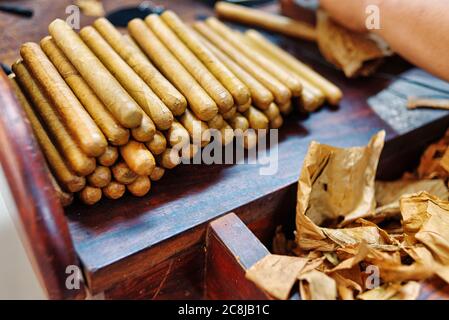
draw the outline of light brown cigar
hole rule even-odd
[[[174,12],[166,10],[161,16],[164,21],[201,61],[210,71],[224,86],[231,94],[234,100],[236,105],[244,105],[250,103],[251,97],[250,92],[246,85],[241,81],[226,67],[224,63],[219,60],[191,31],[190,27],[183,22]]]
[[[178,150],[190,143],[190,138],[189,133],[183,125],[176,120],[175,120],[172,125],[170,129],[166,131],[166,136],[167,140],[172,148],[174,148]]]
[[[73,193],[68,193],[63,191],[59,185],[52,173],[49,170],[49,175],[52,185],[57,196],[60,201],[62,206],[65,207],[69,206],[73,201]]]
[[[293,110],[293,106],[291,101],[290,101],[285,104],[279,105],[278,106],[280,111],[283,115],[287,115],[291,113]]]
[[[174,149],[170,148],[167,148],[163,153],[158,156],[159,162],[162,167],[166,169],[172,169],[181,163],[181,159],[179,155],[179,150]]]
[[[241,130],[242,132],[246,131],[249,127],[249,123],[247,119],[241,114],[240,113],[236,113],[233,117],[228,120],[227,121],[231,127],[235,130]]]
[[[296,78],[302,83],[303,88],[302,93],[299,98],[300,103],[304,110],[310,112],[314,111],[323,104],[326,98],[323,92],[315,86],[310,83],[307,79],[296,73],[293,73]],[[255,52],[266,59],[270,60],[270,63],[277,66],[277,68],[285,70],[285,72],[292,72],[287,69],[285,65],[273,58],[268,55],[265,50],[255,44],[249,37],[245,36],[246,37],[242,37],[242,41],[247,43],[251,48]]]
[[[207,125],[208,123],[209,128],[217,129],[217,130],[221,129],[224,125],[224,120],[222,116],[223,115],[217,114],[214,118],[209,121],[208,121]]]
[[[407,106],[408,109],[424,108],[443,109],[448,110],[449,108],[449,99],[445,99],[425,98],[414,97],[410,96],[412,97],[408,97]]]
[[[102,188],[102,193],[103,191],[104,196],[110,199],[117,199],[121,198],[124,194],[126,190],[126,189],[125,185],[116,181],[111,181],[106,187]]]
[[[138,141],[143,142],[147,142],[152,140],[155,134],[156,130],[156,128],[153,122],[150,118],[146,113],[144,113],[142,119],[141,125],[139,127],[131,129],[131,133],[133,138]]]
[[[193,143],[200,145],[203,147],[209,143],[211,139],[209,128],[206,123],[198,119],[190,110],[186,109],[185,113],[179,118],[179,121],[188,132],[190,136]]]
[[[234,136],[234,130],[225,120],[224,125],[220,130],[221,138],[221,142],[223,146],[225,146],[233,142]]]
[[[270,59],[254,50],[254,45],[244,37],[241,32],[230,29],[226,25],[215,19],[211,19],[210,23],[215,25],[216,29],[221,31],[221,33],[226,33],[229,41],[244,52],[247,56],[258,64],[273,76],[289,88],[293,96],[300,96],[303,88],[301,79],[294,73],[286,69],[281,67],[276,63]]]
[[[140,197],[144,196],[145,195],[150,191],[151,187],[151,182],[148,176],[139,176],[134,182],[126,186],[129,192],[135,196]]]
[[[227,112],[222,114],[223,118],[223,119],[227,120],[231,118],[235,115],[237,111],[237,107],[233,107],[232,109]]]
[[[146,25],[141,19],[133,19],[128,25],[128,29],[131,35],[150,59],[158,68],[175,86],[186,98],[191,108],[198,118],[204,121],[208,121],[217,114],[218,108],[216,104],[190,74],[182,65],[159,40],[156,36]]]
[[[47,99],[22,62],[17,62],[13,64],[13,70],[21,87],[30,99],[33,105],[45,123],[47,128],[50,132],[59,151],[61,153],[71,169],[78,175],[85,176],[91,173],[95,168],[95,159],[85,155],[75,142],[60,120],[53,107]]]
[[[237,107],[237,111],[242,113],[246,111],[252,104],[252,100],[250,99],[248,104],[242,105],[238,105]]]
[[[257,130],[264,129],[268,129],[269,127],[269,121],[267,117],[262,112],[257,109],[253,107],[250,107],[244,114],[248,121],[251,128]]]
[[[144,176],[150,175],[155,166],[155,160],[151,152],[147,149],[145,145],[136,141],[131,140],[125,145],[120,147],[120,153],[122,157],[131,170],[139,175]]]
[[[283,124],[284,121],[282,116],[280,115],[278,116],[272,120],[270,120],[270,128],[275,129],[276,129],[280,128]]]
[[[306,23],[294,20],[284,16],[276,15],[259,10],[238,5],[236,5],[220,1],[216,3],[215,10],[218,16],[232,21],[236,21],[245,24],[259,27],[286,35],[310,41],[315,41],[317,36],[316,31],[314,27]]]
[[[92,118],[102,131],[110,143],[114,145],[121,145],[126,143],[129,138],[129,130],[120,125],[118,121],[114,118],[95,94],[71,63],[57,46],[53,39],[49,35],[41,40],[40,45],[42,49],[61,75],[65,81],[70,87],[81,103],[88,112]]]
[[[166,149],[167,143],[165,136],[160,132],[158,131],[157,130],[152,140],[146,143],[147,148],[150,150],[153,155],[158,155],[162,153]]]
[[[142,116],[142,112],[138,105],[128,94],[120,84],[110,73],[70,27],[67,23],[59,19],[55,19],[49,26],[49,32],[59,47],[99,98],[118,121],[123,126],[127,128],[133,128],[140,125]]]
[[[119,82],[126,89],[128,93],[151,118],[159,130],[165,130],[169,128],[173,119],[173,114],[150,88],[134,71],[109,45],[93,27],[87,26],[80,30],[80,37]]]
[[[214,18],[207,18],[205,25],[226,43],[225,47],[229,46],[231,50],[226,49],[225,53],[232,58],[255,77],[258,80],[272,92],[276,101],[281,103],[291,99],[292,93],[288,86],[276,78],[273,74],[273,72],[269,72],[259,64],[261,63],[253,60],[255,56],[248,56],[245,50],[249,49],[239,42],[238,36],[231,30]],[[238,60],[236,54],[239,53]],[[300,93],[301,88],[298,88]]]
[[[202,22],[196,22],[194,25],[197,30],[204,36],[236,62],[268,89],[270,90],[277,102],[283,103],[291,98],[291,93],[289,89],[279,81],[254,62],[246,57],[242,52],[225,39],[208,25]]]
[[[14,91],[29,120],[35,136],[45,156],[45,157],[57,179],[64,189],[69,192],[75,192],[79,191],[84,187],[86,182],[84,177],[80,177],[74,174],[71,169],[68,168],[62,157],[54,145],[32,108],[28,100],[25,96],[14,78],[10,76]]]
[[[269,108],[263,111],[263,112],[269,120],[271,120],[275,118],[280,115],[280,111],[278,106],[274,103],[270,104]]]
[[[87,185],[84,189],[79,192],[79,197],[82,202],[88,205],[92,205],[96,203],[101,200],[102,196],[102,190],[99,188],[92,187]]]
[[[335,105],[339,103],[343,95],[340,89],[332,83],[290,54],[279,47],[273,44],[258,32],[254,30],[249,30],[244,34],[256,44],[261,47],[262,50],[273,59],[286,66],[290,70],[294,71],[308,81],[314,86],[320,89],[326,97],[329,103]]]
[[[126,185],[131,183],[137,179],[138,175],[138,174],[132,171],[125,162],[120,161],[112,167],[112,173],[115,180],[120,183]]]
[[[117,148],[112,146],[108,146],[104,154],[97,158],[97,160],[99,164],[104,166],[111,167],[117,160],[119,155],[118,150]]]
[[[247,130],[244,134],[243,140],[243,144],[245,149],[250,149],[254,148],[257,144],[258,142],[258,138],[257,134],[255,130],[249,129],[251,130]]]
[[[27,68],[51,102],[70,133],[78,143],[81,149],[89,156],[99,156],[104,152],[107,145],[107,142],[103,134],[76,97],[60,75],[57,70],[40,48],[38,44],[29,42],[22,45],[20,49],[20,53]]]
[[[171,111],[176,116],[181,115],[187,107],[187,102],[183,95],[157,70],[133,40],[128,35],[126,39],[106,18],[99,18],[94,23],[95,28],[109,44],[121,57],[146,83],[157,95],[162,101]]]
[[[176,35],[163,21],[157,14],[151,14],[145,20],[145,22],[159,39],[183,65],[216,103],[220,112],[227,112],[234,104],[234,99],[230,93],[214,76],[202,63]]]
[[[163,176],[165,172],[165,169],[157,166],[155,168],[150,176],[150,179],[153,181],[159,181]]]
[[[214,45],[208,40],[200,34],[195,30],[191,29],[192,33],[196,35],[207,48],[216,56],[249,88],[254,105],[261,109],[266,109],[270,103],[274,101],[274,98],[271,92],[250,74],[247,72],[229,57],[221,51]],[[213,36],[212,32],[210,36]]]
[[[188,145],[183,147],[180,151],[180,157],[183,159],[190,159],[194,158],[197,154],[199,152],[200,148],[197,144],[188,144]]]
[[[97,166],[94,172],[88,176],[87,175],[87,180],[90,186],[100,188],[102,188],[106,186],[110,183],[111,179],[111,172],[109,168],[104,166]]]

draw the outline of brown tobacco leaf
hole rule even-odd
[[[296,257],[276,255],[269,254],[252,266],[246,273],[246,278],[252,281],[262,289],[275,298],[280,299],[287,299],[292,288],[297,279],[298,275],[309,259]]]
[[[365,259],[369,252],[369,248],[366,242],[362,241],[357,247],[357,252],[354,256],[343,261],[335,267],[328,272],[331,273],[341,270],[354,268],[353,267]]]
[[[402,286],[398,283],[388,283],[370,290],[366,291],[363,293],[358,295],[357,298],[363,300],[387,300],[393,297],[400,291],[401,287]]]
[[[443,179],[437,179],[435,180],[416,180],[418,181],[403,180],[388,182],[376,181],[376,197],[377,207],[375,217],[383,213],[388,212],[388,217],[390,217],[400,213],[399,201],[402,195],[413,194],[421,191],[425,191],[441,199],[446,200],[448,199],[449,195],[448,189]]]
[[[298,191],[296,221],[298,239],[303,240],[309,239],[318,240],[324,240],[325,236],[318,226],[328,220],[335,220],[343,216],[344,222],[349,222],[373,213],[375,207],[374,180],[381,151],[383,147],[385,135],[385,131],[379,131],[371,140],[367,146],[342,149],[314,142],[310,146],[304,161],[298,184]]]
[[[322,272],[315,270],[313,270],[306,273],[302,273],[298,278],[300,281],[300,286],[301,298],[305,300],[337,300],[337,288],[336,281]]]
[[[384,57],[391,54],[388,50],[383,50],[379,44],[380,40],[377,42],[366,35],[350,31],[332,20],[325,11],[319,11],[317,15],[317,40],[320,51],[326,59],[337,67],[343,70],[347,77],[367,76],[373,73],[382,63]]]

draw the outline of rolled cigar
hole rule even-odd
[[[180,151],[180,157],[183,159],[190,159],[194,158],[197,154],[199,152],[200,148],[197,144],[188,144],[187,146],[183,147]]]
[[[236,104],[240,106],[241,105],[250,104],[251,96],[250,92],[246,85],[236,77],[231,70],[228,69],[223,62],[218,59],[191,31],[190,27],[187,25],[172,11],[167,10],[160,16],[164,21],[189,48],[202,62],[210,71],[224,86],[231,94]]]
[[[235,115],[237,111],[237,107],[234,107],[227,112],[222,114],[223,119],[225,119],[226,120],[231,118]]]
[[[96,203],[101,200],[102,196],[102,190],[99,188],[92,187],[87,185],[84,189],[79,192],[79,197],[82,202],[88,205],[92,205]]]
[[[237,107],[237,111],[242,113],[246,111],[252,104],[252,100],[250,99],[248,104],[242,105],[238,105]]]
[[[170,129],[166,131],[166,136],[167,140],[172,148],[176,148],[178,150],[190,143],[190,138],[189,133],[183,125],[176,120],[175,120],[172,125]]]
[[[118,150],[117,148],[112,146],[108,146],[104,154],[97,158],[97,160],[99,164],[107,167],[111,167],[117,160],[119,155]]]
[[[165,172],[165,169],[157,166],[155,168],[150,176],[151,181],[159,181],[163,176]]]
[[[162,153],[166,149],[167,143],[165,136],[159,131],[156,131],[156,132],[152,140],[146,143],[147,148],[150,150],[153,155],[158,155]]]
[[[206,123],[200,120],[187,108],[185,112],[179,119],[179,121],[188,132],[190,136],[193,143],[199,145],[202,147],[206,146],[210,142],[211,138],[209,128]]]
[[[245,149],[251,149],[257,146],[258,141],[258,137],[256,131],[251,129],[244,132],[243,140],[243,144]]]
[[[287,115],[291,113],[293,109],[293,106],[291,101],[288,102],[284,104],[278,105],[280,111],[282,115]]]
[[[225,112],[232,108],[234,104],[233,98],[229,91],[222,85],[202,63],[176,35],[163,21],[157,14],[150,14],[145,20],[146,23],[159,39],[183,65],[216,103],[220,112]]]
[[[444,99],[426,98],[412,97],[408,97],[407,106],[408,109],[427,108],[440,109],[444,109],[448,110],[449,108],[449,99]]]
[[[225,146],[233,142],[234,136],[234,131],[232,127],[225,121],[224,125],[220,130],[221,138],[221,142],[223,146]]]
[[[102,188],[108,185],[111,181],[111,172],[109,168],[105,166],[97,166],[94,172],[87,176],[87,181],[89,185],[93,187]]]
[[[218,108],[216,104],[204,90],[183,66],[170,52],[147,26],[141,19],[133,19],[128,25],[128,29],[131,35],[150,59],[158,68],[175,86],[186,98],[192,110],[200,120],[207,121],[213,118],[218,112]]]
[[[193,25],[199,32],[225,53],[267,88],[271,91],[276,101],[276,102],[283,103],[291,98],[291,92],[287,87],[257,64],[248,58],[237,48],[232,45],[227,39],[223,39],[223,36],[210,27],[203,22],[197,22]]]
[[[293,73],[296,77],[302,84],[303,88],[302,93],[299,98],[300,104],[305,111],[310,112],[314,111],[323,104],[326,98],[323,92],[315,86],[310,83],[307,79],[296,73]],[[246,36],[242,38],[242,42],[246,42],[251,48],[256,53],[261,57],[270,60],[270,63],[277,66],[277,68],[285,70],[285,72],[292,72],[287,69],[285,65],[273,58],[268,55],[265,50],[255,44],[249,37]]]
[[[104,152],[107,145],[107,142],[103,134],[84,108],[50,61],[41,49],[38,44],[29,42],[22,45],[20,49],[20,53],[27,68],[51,102],[70,133],[78,143],[81,149],[89,156],[99,156]]]
[[[269,127],[269,122],[268,118],[264,115],[264,113],[253,107],[250,107],[244,114],[248,121],[251,128],[257,130],[264,129],[268,129]]]
[[[115,180],[120,183],[126,185],[131,183],[137,179],[138,175],[138,174],[132,171],[125,162],[120,161],[112,167],[112,173]]]
[[[221,51],[214,45],[208,40],[195,30],[191,29],[192,33],[196,35],[207,48],[216,56],[249,88],[254,105],[261,109],[266,109],[270,103],[274,101],[273,94],[257,80],[253,76],[247,72],[229,57]],[[210,36],[213,36],[212,32]]]
[[[284,121],[282,116],[280,115],[275,118],[271,120],[270,121],[270,128],[275,129],[276,129],[280,128],[283,124]]]
[[[75,142],[61,121],[58,115],[51,104],[32,77],[23,63],[20,61],[13,64],[12,68],[22,89],[30,99],[34,107],[41,117],[47,128],[50,132],[59,151],[61,153],[71,169],[78,175],[85,176],[91,173],[95,168],[95,159],[87,156]]]
[[[71,193],[79,191],[85,186],[86,181],[84,177],[80,177],[74,174],[72,170],[68,167],[60,154],[54,145],[31,106],[29,102],[18,85],[15,79],[10,76],[15,93],[29,120],[35,136],[44,155],[51,168],[51,170],[63,188],[65,190]]]
[[[134,182],[126,186],[129,192],[135,196],[140,197],[144,196],[145,195],[150,191],[151,187],[151,182],[149,177],[147,176],[139,176]]]
[[[217,129],[217,130],[221,129],[224,125],[224,120],[221,114],[217,114],[216,116],[209,121],[208,121],[207,125],[208,123],[209,128]]]
[[[81,103],[104,134],[110,143],[114,145],[121,145],[126,143],[129,138],[129,130],[123,127],[112,115],[91,89],[72,64],[65,56],[61,50],[57,46],[53,39],[49,35],[41,40],[40,45],[42,49],[61,75],[65,81],[70,87]]]
[[[131,37],[122,35],[106,18],[99,18],[93,24],[95,28],[109,44],[121,57],[142,79],[156,94],[175,116],[181,115],[187,107],[187,102],[184,96],[158,71],[148,59]]]
[[[272,58],[286,66],[290,70],[294,71],[308,81],[313,85],[321,90],[327,98],[328,102],[334,105],[338,104],[343,96],[342,92],[339,88],[319,74],[287,52],[273,44],[257,31],[253,30],[249,30],[244,34],[256,44],[261,47],[262,50]]]
[[[167,169],[172,169],[181,163],[181,159],[179,155],[179,151],[175,149],[169,148],[167,148],[162,154],[158,156],[160,165],[164,168]]]
[[[155,160],[152,154],[146,147],[145,144],[132,140],[125,145],[120,147],[120,153],[123,159],[128,166],[131,170],[139,175],[144,176],[150,175],[155,166]]]
[[[126,190],[126,189],[125,185],[116,181],[111,181],[108,185],[101,189],[104,195],[104,196],[110,199],[117,199],[121,198],[124,194]]]
[[[142,112],[138,105],[128,94],[120,84],[89,49],[74,31],[70,27],[67,23],[59,19],[55,19],[49,26],[49,32],[59,47],[99,98],[118,121],[123,126],[127,128],[133,128],[140,125],[142,116]]]
[[[272,103],[267,110],[262,111],[268,119],[270,124],[270,128],[275,129],[279,128],[281,127],[283,123],[283,119],[280,113],[279,107],[274,103]]]
[[[227,121],[231,127],[235,130],[241,130],[242,132],[246,131],[249,127],[249,123],[247,119],[241,114],[240,113],[236,113],[233,117],[228,120]]]
[[[306,23],[294,20],[284,16],[276,15],[259,10],[220,1],[216,3],[215,10],[218,16],[225,19],[238,22],[245,24],[259,27],[293,37],[299,38],[305,40],[312,41],[316,41],[316,31],[314,27]]]
[[[73,193],[64,192],[61,188],[53,175],[49,170],[49,175],[52,185],[57,196],[60,201],[62,206],[65,207],[69,206],[73,201]]]
[[[152,140],[155,134],[156,130],[155,124],[154,123],[149,116],[145,113],[144,113],[142,117],[142,121],[140,126],[132,129],[131,130],[132,137],[136,140],[140,142],[147,142]]]
[[[111,47],[93,27],[88,26],[81,29],[80,33],[80,37],[106,67],[127,91],[130,95],[153,121],[159,130],[165,130],[169,128],[173,120],[173,114],[150,88],[134,71]]]

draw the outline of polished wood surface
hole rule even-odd
[[[386,87],[390,81],[377,78],[350,80],[324,62],[314,44],[273,36],[274,41],[300,58],[341,87],[345,96],[339,107],[325,106],[315,114],[305,115],[296,112],[290,116],[279,132],[278,155],[278,174],[264,177],[259,174],[260,164],[232,165],[185,165],[168,172],[161,181],[155,183],[150,194],[142,198],[127,196],[117,201],[104,200],[90,208],[77,202],[66,210],[68,227],[75,251],[83,266],[88,288],[92,294],[104,293],[106,298],[157,298],[182,297],[183,293],[175,291],[176,285],[192,279],[198,284],[183,296],[198,297],[201,291],[204,270],[199,267],[205,261],[203,247],[209,222],[233,210],[266,245],[271,240],[275,226],[284,220],[292,220],[294,204],[292,198],[301,165],[310,141],[314,140],[339,146],[364,145],[377,130],[386,129],[388,142],[384,152],[381,172],[384,177],[394,177],[413,163],[426,143],[442,134],[449,125],[447,117],[426,128],[400,136],[378,117],[366,103],[366,99]],[[47,25],[56,17],[66,17],[65,8],[72,1],[42,1],[16,1],[16,3],[36,8],[35,17],[30,20],[0,13],[0,29],[4,30],[0,44],[0,61],[10,64],[17,58],[19,45],[26,41],[38,41],[47,34]],[[31,188],[35,184],[41,188],[36,190],[46,194],[36,194],[29,206],[39,204],[41,221],[49,227],[54,218],[61,222],[61,227],[47,231],[50,235],[62,233],[67,239],[61,208],[55,204],[45,178],[40,184],[38,179],[20,167],[20,163],[30,162],[37,172],[43,171],[39,161],[29,161],[31,155],[25,152],[21,155],[15,152],[16,159],[2,161],[11,181],[27,181],[25,188]],[[202,1],[161,1],[166,7],[174,10],[189,22],[197,16],[209,15],[213,11]],[[34,142],[24,130],[24,123],[14,107],[10,107],[19,126],[11,127],[8,116],[2,113],[2,139],[14,137],[24,149]],[[382,70],[396,75],[410,66],[397,58],[392,60]],[[139,1],[124,1],[104,1],[106,12],[122,5],[141,3]],[[51,245],[67,249],[70,257],[71,241],[66,239],[62,242],[49,241]],[[18,203],[24,202],[29,190],[23,188]],[[81,27],[93,21],[93,19],[82,16]],[[280,211],[291,212],[290,216],[279,215]],[[275,11],[277,7],[269,5],[266,10]],[[18,129],[23,141],[16,139]],[[71,297],[61,293],[55,297]],[[62,256],[55,263],[66,261]],[[2,97],[7,88],[3,86]],[[9,155],[2,153],[3,159]]]

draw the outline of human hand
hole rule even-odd
[[[366,7],[370,4],[376,4],[379,0],[375,1],[375,0],[320,0],[320,6],[328,12],[331,17],[342,25],[352,30],[359,32],[367,32],[365,21],[366,21]]]

